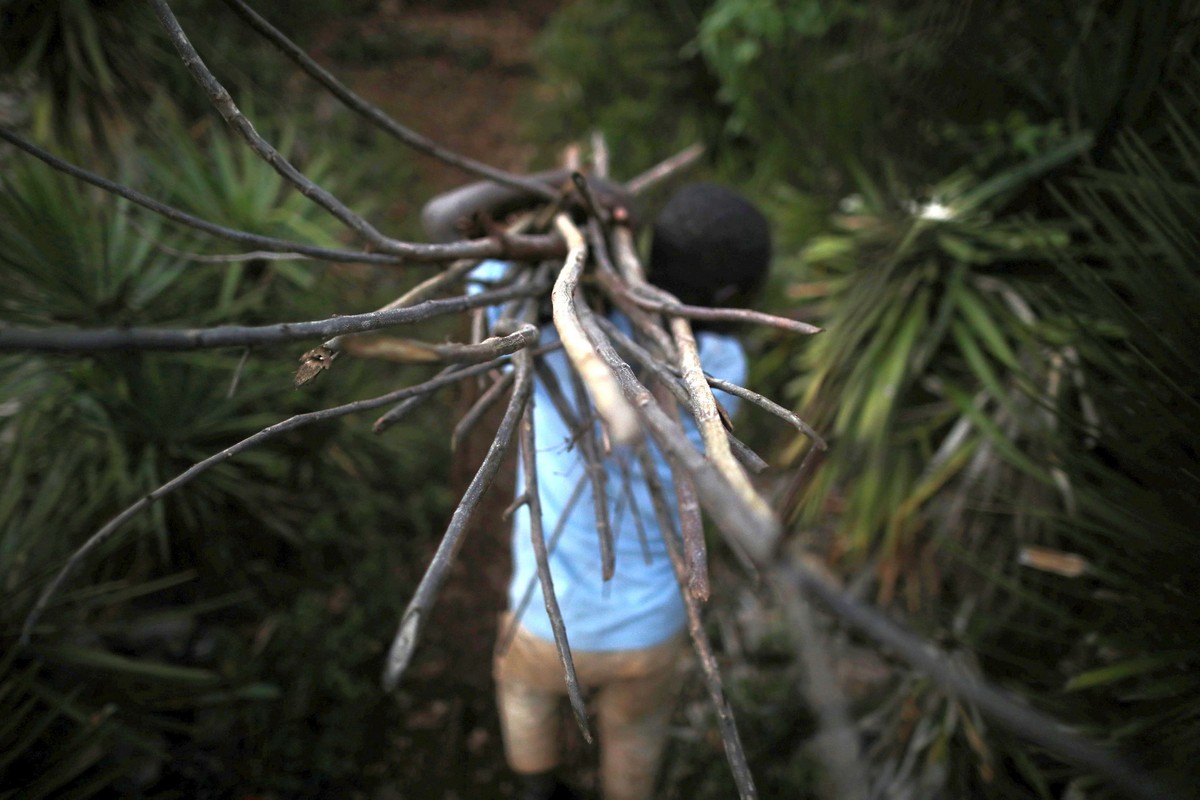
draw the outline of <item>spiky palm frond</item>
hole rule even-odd
[[[281,670],[257,658],[251,640],[215,633],[250,607],[318,637],[327,633],[328,617],[289,608],[302,584],[315,596],[328,589],[330,565],[364,560],[378,566],[369,579],[385,584],[396,568],[381,519],[409,518],[418,530],[445,499],[435,492],[409,497],[381,488],[384,475],[404,477],[417,461],[360,427],[291,437],[213,470],[184,493],[157,505],[109,544],[87,579],[48,608],[36,648],[6,648],[0,664],[0,797],[75,797],[146,792],[158,782],[212,780],[212,768],[188,762],[186,741],[225,740],[250,717],[279,715]],[[0,364],[0,582],[4,587],[0,635],[12,642],[37,593],[77,544],[121,509],[193,464],[293,412],[321,405],[328,394],[361,392],[366,371],[349,364],[336,382],[300,395],[291,386],[296,353],[264,351],[244,360],[239,352],[193,354],[107,353],[69,362],[54,356],[7,357]],[[228,251],[190,238],[146,213],[94,193],[35,164],[16,160],[0,176],[0,263],[6,282],[0,321],[49,326],[190,325],[308,317],[349,295],[336,268],[318,271],[303,262],[204,261]],[[302,198],[287,193],[267,166],[234,150],[220,132],[199,144],[170,116],[170,157],[155,165],[173,201],[186,208],[220,209],[236,226],[289,232],[308,241],[333,242],[334,236]],[[359,686],[374,685],[377,644],[366,639],[359,619],[326,662],[305,664],[320,699],[344,691],[351,666]],[[148,183],[142,163],[113,167],[135,186]],[[380,598],[372,625],[382,628],[390,610]],[[259,731],[263,751],[281,746],[272,736]],[[355,286],[353,302],[379,303]],[[358,709],[370,700],[353,696],[346,708]],[[400,433],[409,441],[431,430]],[[347,538],[345,530],[372,532]]]
[[[1195,309],[1200,297],[1200,134],[1194,107],[1170,104],[1169,145],[1151,150],[1142,138],[1126,133],[1114,144],[1112,166],[1087,170],[1059,190],[1060,201],[1086,232],[1081,250],[1059,254],[1058,268],[1071,284],[1061,304],[1073,321],[1076,349],[1066,393],[1085,402],[1070,402],[1062,413],[1073,435],[1058,440],[1055,454],[1077,497],[1077,513],[1057,519],[1054,532],[1062,546],[1086,558],[1088,591],[1074,607],[1077,635],[1061,670],[1074,701],[1093,710],[1097,726],[1141,749],[1160,766],[1195,781],[1200,760],[1200,609],[1195,600],[1200,569],[1196,522],[1200,517],[1200,368],[1190,354],[1200,335]]]

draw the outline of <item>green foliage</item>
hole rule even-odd
[[[1032,225],[1023,216],[1007,217],[999,213],[1016,191],[1089,146],[1083,137],[1058,146],[1023,165],[983,179],[963,171],[934,187],[929,201],[906,203],[907,208],[881,207],[881,200],[895,194],[873,188],[847,201],[836,231],[813,239],[805,250],[805,274],[822,289],[826,332],[793,358],[791,392],[800,397],[814,424],[837,444],[807,490],[814,499],[844,491],[845,510],[839,517],[841,547],[859,558],[881,552],[890,572],[883,594],[890,596],[902,557],[913,554],[917,533],[962,537],[968,493],[981,503],[1037,497],[1048,475],[1037,453],[1038,443],[1054,432],[1054,419],[1039,411],[1047,385],[1046,366],[1054,357],[1055,318],[1041,318],[1030,303],[1055,289],[1044,247],[1069,240],[1069,229],[1062,225]],[[821,502],[806,505],[807,522],[825,515]]]
[[[448,502],[446,491],[396,492],[394,486],[426,472],[437,424],[405,429],[383,442],[350,420],[297,432],[220,465],[134,519],[85,564],[47,611],[30,648],[6,647],[0,673],[1,797],[46,797],[213,792],[225,796],[239,787],[300,793],[300,774],[319,775],[320,786],[360,782],[362,762],[379,749],[357,751],[344,732],[298,724],[295,713],[337,717],[343,727],[389,709],[376,685],[378,656],[398,599],[389,589]],[[242,353],[158,354],[111,353],[69,360],[56,356],[7,357],[0,366],[0,575],[6,595],[0,626],[10,645],[35,597],[73,549],[118,511],[196,462],[288,415],[385,391],[362,365],[340,364],[336,378],[297,393],[291,383],[297,347]],[[380,294],[356,279],[360,271],[298,262],[204,260],[225,249],[23,159],[13,159],[0,182],[0,259],[8,288],[0,307],[4,322],[46,326],[199,325],[315,318],[335,309],[377,307]],[[167,111],[157,111],[161,156],[113,167],[129,185],[158,184],[151,192],[232,226],[330,244],[336,241],[331,220],[284,185],[270,167],[234,148],[224,131],[207,131],[199,142]],[[349,608],[322,617],[314,599],[350,586]],[[335,178],[315,158],[304,165],[309,174],[332,188]],[[200,741],[211,743],[224,762],[195,750]],[[299,136],[273,137],[294,151]]]
[[[620,177],[630,177],[696,140],[709,140],[705,128],[711,124],[697,113],[715,89],[693,55],[683,53],[702,3],[648,4],[625,0],[603,4],[575,2],[556,13],[538,40],[536,56],[540,85],[529,101],[527,134],[552,157],[565,142],[577,140],[594,129],[604,132]]]
[[[36,103],[35,119],[44,136],[53,129],[62,134],[75,125],[87,126],[102,139],[114,131],[108,129],[119,125],[122,104],[142,102],[148,98],[147,73],[143,56],[147,50],[139,45],[152,35],[152,19],[134,13],[138,4],[127,0],[11,0],[0,7],[0,75],[34,74],[47,90]]]
[[[129,121],[140,117],[146,105],[160,95],[170,96],[190,119],[212,114],[211,107],[183,68],[149,7],[133,0],[6,0],[0,7],[0,81],[7,79],[14,84],[31,77],[39,90],[31,96],[33,123],[39,136],[90,141],[90,145],[118,151],[131,133]],[[178,0],[173,5],[190,40],[241,103],[251,95],[278,96],[293,67],[281,54],[260,46],[261,39],[220,3],[213,0]],[[259,0],[251,5],[294,39],[304,43],[334,15],[344,20],[365,14],[375,6],[374,0],[321,0],[301,4]]]
[[[835,53],[857,50],[868,46],[833,32],[866,39],[884,32],[904,33],[897,26],[920,24],[916,15],[904,16],[884,7],[881,14],[868,14],[864,3],[780,2],[776,0],[724,0],[714,3],[700,24],[695,45],[720,83],[718,99],[728,107],[727,133],[748,139],[753,152],[751,170],[783,170],[783,177],[812,181],[832,163],[840,167],[856,163],[877,149],[876,137],[884,132],[872,123],[877,112],[880,69],[892,71],[904,68],[890,59],[884,64],[850,61],[835,66],[830,63]],[[905,63],[920,49],[913,48],[898,55]]]
[[[1047,128],[1063,134],[1095,133],[1097,153],[1104,153],[1123,124],[1143,125],[1156,109],[1155,92],[1162,78],[1194,48],[1196,31],[1178,21],[1187,17],[1186,2],[1043,4],[1009,3],[1000,10],[935,0],[918,3],[798,0],[716,0],[702,18],[693,44],[719,82],[719,98],[729,109],[725,131],[750,143],[747,168],[823,193],[845,194],[859,188],[864,175],[873,181],[890,172],[909,193],[920,190],[928,180],[990,153],[1012,161],[1029,155],[1020,142]],[[1017,147],[995,149],[997,127],[1015,131]]]
[[[1112,168],[1086,170],[1063,187],[1058,198],[1086,232],[1079,251],[1062,251],[1058,266],[1072,288],[1063,304],[1071,315],[1077,344],[1068,393],[1084,401],[1062,409],[1074,435],[1059,441],[1056,456],[1069,480],[1077,513],[1055,522],[1062,546],[1087,558],[1092,591],[1083,600],[1088,623],[1068,657],[1066,690],[1080,695],[1075,701],[1103,711],[1096,723],[1139,746],[1159,765],[1195,782],[1198,761],[1195,708],[1200,701],[1200,619],[1194,597],[1198,562],[1194,523],[1200,513],[1200,368],[1185,355],[1200,332],[1193,309],[1199,295],[1200,145],[1193,97],[1188,105],[1173,105],[1166,129],[1172,145],[1152,151],[1141,137],[1127,133],[1114,142]],[[1138,610],[1136,626],[1125,615],[1130,605]]]
[[[979,657],[986,675],[1016,684],[1057,713],[1190,784],[1196,729],[1193,709],[1200,685],[1184,676],[1194,672],[1197,616],[1185,575],[1195,574],[1192,522],[1196,517],[1195,371],[1177,356],[1196,334],[1189,310],[1197,300],[1195,96],[1155,97],[1165,114],[1145,122],[1147,134],[1172,146],[1153,150],[1134,132],[1108,142],[1059,137],[1052,124],[1035,136],[1019,136],[987,161],[1012,164],[1019,144],[1046,147],[1042,153],[988,176],[963,172],[933,187],[923,203],[867,184],[833,234],[815,239],[807,250],[806,276],[829,291],[821,298],[826,333],[793,362],[803,375],[792,384],[817,427],[833,438],[831,455],[810,485],[805,520],[822,519],[836,500],[839,551],[877,557],[882,600],[901,589],[909,607],[941,621]],[[966,738],[933,776],[954,793],[983,790],[998,798],[1031,783],[1052,797],[1055,785],[1090,782],[999,736],[984,746]],[[1033,572],[1032,544],[1084,559],[1086,576]],[[881,775],[914,758],[910,745],[884,757]],[[893,747],[907,740],[899,715],[892,722]],[[927,732],[937,740],[954,734],[941,722]],[[1081,156],[1101,157],[1107,167],[1090,167]]]

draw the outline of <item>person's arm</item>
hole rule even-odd
[[[488,181],[480,181],[439,194],[425,204],[420,218],[426,234],[433,242],[446,242],[464,238],[464,221],[468,223],[478,214],[485,213],[497,221],[508,214],[543,203],[544,199],[517,188]],[[610,181],[589,177],[588,180],[600,204],[611,208],[620,205],[632,210],[633,198],[623,187]],[[533,179],[553,188],[565,188],[570,186],[572,170],[558,169],[531,175]]]

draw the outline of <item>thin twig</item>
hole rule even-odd
[[[642,517],[641,510],[636,500],[632,487],[632,477],[626,454],[616,454],[618,469],[621,475],[622,495],[631,514],[643,556],[643,563],[649,566],[652,562],[652,553]]]
[[[728,381],[711,376],[706,373],[705,378],[710,386],[747,401],[767,411],[794,426],[812,441],[815,448],[822,451],[827,450],[828,446],[824,439],[802,419],[791,411],[777,404],[760,394],[751,390]]]
[[[293,322],[262,326],[225,326],[197,329],[118,328],[76,330],[0,327],[0,352],[50,352],[69,353],[123,350],[157,350],[176,351],[262,345],[329,337],[350,333],[359,333],[423,321],[435,317],[493,304],[515,297],[536,294],[539,287],[514,286],[489,292],[432,300],[408,307],[336,317],[325,320]]]
[[[511,386],[515,376],[513,372],[509,371],[496,377],[491,384],[462,416],[453,429],[450,440],[450,447],[452,451],[457,451],[459,445],[466,437],[478,421],[492,406],[499,397]]]
[[[379,434],[398,422],[417,407],[432,397],[432,393],[404,400],[375,421],[372,428],[374,433]],[[455,381],[465,377],[478,375],[481,379],[485,373],[492,370],[480,370],[475,367],[464,367],[460,365],[452,365],[437,373],[436,379],[451,375]],[[541,355],[549,350],[545,345],[531,349],[535,357]],[[489,365],[504,363],[500,361],[489,362]],[[463,376],[457,376],[458,372],[464,372]],[[511,372],[505,374],[511,375]]]
[[[579,423],[579,443],[592,488],[594,516],[600,552],[602,579],[606,581],[611,580],[615,571],[615,556],[614,537],[610,520],[607,487],[607,472],[602,460],[603,449],[598,439],[592,416],[589,412]],[[589,410],[587,394],[582,380],[576,371],[570,371],[569,375],[578,407],[583,410]]]
[[[211,103],[226,122],[250,147],[253,152],[303,195],[321,207],[368,242],[384,252],[398,253],[405,248],[405,243],[395,241],[386,236],[329,192],[304,175],[258,132],[236,104],[228,91],[208,68],[192,44],[165,0],[148,0],[170,41],[178,53],[185,67],[207,94]]]
[[[353,402],[339,406],[295,415],[272,425],[199,462],[144,496],[121,512],[88,538],[81,546],[74,551],[52,581],[45,588],[25,620],[20,638],[21,644],[27,644],[33,629],[43,613],[49,601],[70,575],[88,555],[102,545],[127,521],[158,500],[183,487],[208,470],[232,458],[281,434],[316,423],[363,411],[371,410],[405,398],[429,393],[456,381],[484,372],[498,365],[500,361],[463,368],[453,375],[438,377],[412,387],[407,387],[373,398]]]
[[[434,391],[408,398],[402,400],[374,421],[372,427],[372,432],[378,435],[399,422],[434,396]],[[454,375],[463,368],[459,365],[450,365],[438,372],[434,378],[442,378]]]
[[[292,241],[263,236],[218,225],[161,202],[135,190],[110,180],[63,160],[27,141],[13,132],[0,127],[0,138],[63,173],[130,201],[166,218],[218,237],[248,246],[257,247],[276,253],[297,254],[328,261],[392,264],[399,264],[403,259],[396,255],[327,249]]]
[[[542,235],[502,237],[434,244],[414,244],[404,253],[365,252],[324,248],[300,242],[255,234],[219,225],[154,199],[142,193],[65,161],[36,146],[10,131],[0,127],[0,138],[57,170],[113,194],[124,198],[163,217],[211,235],[246,246],[284,254],[296,254],[324,261],[389,265],[400,265],[406,262],[437,262],[463,258],[483,259],[496,257],[523,258],[559,257],[566,251],[560,237]]]
[[[404,420],[411,413],[432,399],[433,394],[429,393],[405,399],[398,403],[377,419],[372,426],[372,433],[381,434],[387,429]],[[439,372],[439,376],[449,373],[449,367],[447,371]]]
[[[521,189],[545,199],[554,199],[558,193],[544,184],[493,167],[450,150],[401,124],[354,92],[310,57],[284,34],[240,0],[225,0],[226,4],[246,22],[345,105],[383,130],[396,139],[418,151],[472,174]]]
[[[589,220],[588,236],[596,262],[596,277],[601,288],[613,303],[629,319],[636,331],[651,342],[668,362],[674,363],[677,359],[673,341],[664,329],[660,315],[648,313],[636,304],[631,298],[627,280],[614,267],[603,229],[595,220]]]
[[[689,404],[689,396],[680,379],[670,366],[655,358],[639,344],[629,337],[610,320],[604,317],[596,317],[595,321],[608,336],[617,349],[647,370],[684,405]],[[763,473],[770,466],[762,458],[727,429],[726,434],[730,447],[743,467],[755,474]],[[718,411],[726,428],[731,427],[727,413],[718,399]]]
[[[458,281],[478,265],[480,261],[473,259],[463,259],[454,262],[436,274],[419,283],[391,302],[377,310],[382,311],[409,306],[431,298],[445,287]],[[341,350],[342,337],[335,337],[323,343],[323,347],[335,352]]]
[[[615,555],[613,545],[613,536],[609,519],[606,486],[607,473],[601,459],[594,428],[594,418],[587,404],[586,392],[580,384],[577,373],[571,372],[577,405],[583,413],[582,418],[570,404],[554,372],[546,362],[540,361],[534,365],[542,387],[560,417],[572,431],[584,463],[584,471],[592,490],[593,510],[600,552],[602,578],[606,581],[612,578],[615,568]]]
[[[704,443],[706,456],[721,473],[729,484],[743,499],[748,505],[764,515],[771,515],[769,509],[730,450],[726,430],[722,423],[712,391],[705,379],[698,348],[689,323],[685,318],[671,318],[670,325],[680,357],[679,365],[685,387],[689,395],[691,412]]]
[[[686,609],[689,633],[700,664],[709,698],[717,717],[717,723],[731,771],[741,800],[751,800],[758,796],[740,738],[732,709],[726,698],[719,668],[702,621],[697,600],[687,588],[688,578],[666,501],[664,488],[661,484],[652,458],[644,445],[638,445],[637,451],[657,519]]]
[[[148,0],[166,33],[179,54],[185,66],[209,97],[210,101],[225,120],[241,137],[255,153],[305,196],[323,208],[379,251],[414,258],[429,252],[429,248],[434,246],[401,241],[385,236],[366,220],[348,207],[333,195],[309,179],[260,135],[234,102],[230,94],[209,70],[189,40],[165,0]],[[471,257],[476,253],[456,252],[453,257]]]
[[[555,643],[563,669],[568,698],[577,724],[585,740],[590,744],[592,739],[587,719],[587,714],[575,669],[564,624],[554,588],[542,523],[542,512],[539,492],[532,403],[526,403],[519,435],[520,452],[523,469],[524,489],[530,522],[530,535],[536,563],[537,573],[541,584],[545,609],[551,625]],[[532,356],[524,351],[515,358],[518,371],[529,374],[532,369]]]
[[[704,307],[684,304],[672,299],[666,299],[665,293],[649,284],[635,286],[631,295],[633,302],[646,309],[656,311],[672,317],[712,321],[738,322],[763,325],[799,334],[814,334],[822,332],[821,328],[812,324],[749,309]]]
[[[535,574],[527,583],[520,600],[510,613],[509,625],[497,639],[497,653],[505,653],[511,645],[520,621],[528,607],[539,579]],[[586,478],[580,477],[576,482],[555,525],[548,542],[548,555],[553,555],[572,511],[582,496],[586,483]]]
[[[258,261],[279,261],[316,260],[311,256],[297,252],[281,252],[265,250],[257,250],[248,252],[221,254],[205,254],[182,250],[159,242],[152,233],[131,217],[130,224],[154,249],[166,254],[199,264],[219,264],[244,263]],[[399,257],[389,257],[397,260]]]
[[[342,351],[352,356],[402,363],[423,363],[436,362],[475,363],[489,360],[530,347],[537,342],[538,330],[535,326],[527,324],[507,336],[493,336],[475,344],[453,343],[433,343],[417,340],[392,337],[355,337],[343,339]]]
[[[491,483],[510,444],[531,392],[532,378],[527,359],[520,359],[516,365],[516,375],[513,392],[492,444],[455,510],[448,527],[403,616],[389,651],[382,679],[383,689],[390,692],[396,687],[410,662],[423,627],[458,550],[462,535],[483,493]]]
[[[445,269],[415,286],[393,301],[377,310],[384,311],[410,306],[420,301],[430,298],[447,285],[454,283],[480,263],[470,259],[463,259],[455,262]],[[317,377],[321,372],[329,370],[342,350],[344,342],[352,341],[355,336],[336,336],[319,346],[304,353],[300,359],[300,364],[295,375],[294,382],[297,388],[301,387]],[[482,341],[481,337],[472,343]]]
[[[626,182],[626,190],[635,195],[640,194],[671,176],[692,166],[703,155],[705,147],[701,144],[695,143]]]
[[[699,603],[707,602],[710,595],[706,546],[700,508],[694,484],[686,472],[672,476],[680,520],[680,531],[683,548],[683,563],[688,593]],[[660,403],[674,421],[679,422],[678,406],[668,398],[659,395]],[[655,388],[664,392],[661,383]]]
[[[809,447],[798,467],[793,468],[791,476],[783,487],[776,490],[774,498],[779,510],[780,519],[792,519],[798,507],[803,499],[802,490],[807,483],[810,475],[826,452],[813,445]]]

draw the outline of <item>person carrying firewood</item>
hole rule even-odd
[[[597,424],[565,354],[560,350],[542,354],[532,397],[538,489],[554,590],[580,686],[589,694],[600,738],[600,786],[604,800],[643,800],[653,795],[680,680],[680,658],[686,651],[686,610],[663,536],[678,536],[678,517],[665,532],[658,523],[650,487],[657,482],[666,497],[674,498],[671,469],[660,452],[651,446],[649,460],[639,460],[619,446],[603,457],[607,520],[612,533],[611,575],[606,578],[597,538],[597,516],[582,447],[577,446],[580,426]],[[577,797],[561,778],[562,702],[568,690],[537,571],[528,505],[522,505],[513,513],[513,573],[493,667],[506,759],[517,777],[521,800]],[[772,256],[768,222],[757,208],[736,191],[715,184],[695,183],[677,189],[653,222],[647,280],[690,306],[744,305],[762,288]],[[442,241],[461,236],[466,221],[481,213],[493,219],[535,201],[507,187],[481,182],[439,196],[426,205],[422,220],[430,237]],[[740,343],[725,330],[695,324],[701,363],[708,374],[740,385],[746,378],[746,356]],[[476,287],[502,280],[509,266],[501,261],[488,261],[469,276]],[[596,194],[611,208],[630,200],[617,185],[596,181]],[[558,342],[554,325],[541,319],[541,345]],[[718,390],[717,398],[732,415],[739,399]],[[702,441],[693,424],[685,419],[684,428],[699,449]],[[614,310],[608,318],[629,333],[629,321]],[[517,475],[517,494],[524,494],[524,477]],[[643,469],[647,463],[655,472],[649,481]],[[546,180],[565,177],[551,172]]]

